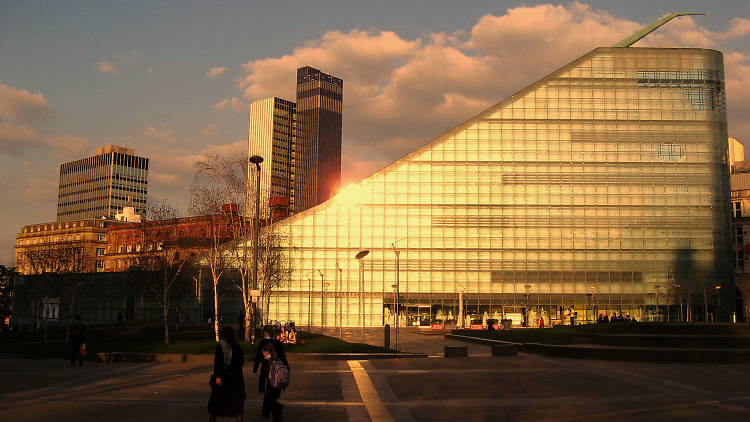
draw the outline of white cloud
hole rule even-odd
[[[101,61],[96,63],[97,67],[97,71],[102,74],[119,74],[119,72],[110,62],[106,61]]]
[[[244,112],[247,107],[243,101],[235,97],[231,98],[227,98],[222,100],[214,105],[213,108],[220,111],[232,110],[236,112],[240,113]]]
[[[0,120],[5,119],[9,119],[23,121],[34,121],[52,117],[54,110],[53,106],[49,104],[47,100],[41,92],[34,93],[21,89],[15,89],[4,84],[0,83]]]
[[[213,78],[220,75],[226,71],[228,69],[225,67],[213,67],[208,70],[205,74],[208,78]]]
[[[329,31],[317,39],[305,42],[286,55],[252,60],[242,65],[243,73],[237,84],[244,96],[252,100],[276,96],[294,99],[295,68],[309,65],[342,78],[344,82],[343,134],[345,159],[342,164],[344,175],[354,180],[367,175],[366,171],[397,158],[579,56],[599,46],[609,46],[642,28],[645,24],[621,18],[578,2],[565,5],[544,4],[511,8],[502,14],[481,16],[472,28],[451,33],[433,33],[417,39],[406,39],[393,32],[375,30]],[[676,46],[718,48],[722,43],[750,35],[750,21],[743,18],[733,18],[725,32],[713,32],[701,26],[692,17],[681,17],[638,43],[643,46]],[[749,97],[740,93],[750,92],[750,72],[743,71],[749,62],[730,51],[725,53],[730,120],[735,113],[750,114]],[[215,108],[229,108],[228,98],[217,104]],[[742,130],[750,139],[750,129]]]
[[[157,140],[161,142],[169,145],[173,145],[177,143],[177,139],[172,129],[165,125],[161,125],[159,129],[152,126],[148,126],[142,131],[142,135]]]
[[[0,122],[0,154],[6,154],[15,156],[19,156],[28,148],[44,149],[53,157],[66,157],[76,154],[89,147],[93,143],[90,139],[78,136],[68,135],[46,135],[37,133],[34,129],[24,126],[19,126],[8,123]]]

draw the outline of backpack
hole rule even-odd
[[[278,360],[273,360],[271,366],[269,373],[269,383],[272,388],[279,389],[283,389],[287,388],[290,384],[290,376],[288,367],[282,362]]]

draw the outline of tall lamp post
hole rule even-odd
[[[324,274],[322,270],[318,270],[318,272],[321,278],[321,334],[324,334],[325,318],[325,287]]]
[[[369,250],[362,250],[355,255],[355,259],[357,259],[359,263],[360,270],[359,275],[359,284],[360,306],[360,315],[362,330],[362,343],[365,343],[365,335],[364,298],[364,263],[362,259],[369,254]]]
[[[309,293],[308,314],[308,333],[311,333],[311,329],[312,307],[312,277],[309,277],[308,280]]]
[[[342,340],[343,338],[342,314],[343,314],[340,295],[341,297],[342,274],[342,270],[336,261],[336,276],[337,274],[336,290],[335,305],[338,312],[335,316],[337,322],[339,326],[339,336]]]
[[[392,247],[395,253],[396,274],[395,295],[395,313],[396,317],[395,324],[395,347],[397,351],[399,347],[399,333],[400,299],[400,292],[399,294],[400,286],[400,251],[395,247],[395,243],[392,243]]]
[[[260,189],[260,165],[263,161],[262,157],[258,155],[254,155],[249,158],[249,162],[255,164],[256,170],[255,208],[255,216],[253,224],[253,282],[252,287],[253,293],[258,290],[258,254],[259,232]],[[251,343],[254,351],[254,342],[256,327],[257,301],[252,301],[253,304],[252,309],[252,320]]]

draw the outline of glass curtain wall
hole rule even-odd
[[[358,183],[344,188],[333,199],[275,225],[291,240],[286,255],[293,269],[291,278],[273,293],[269,311],[271,320],[293,320],[300,324],[351,326],[393,324],[396,248],[400,253],[399,274],[403,324],[427,324],[436,320],[450,324],[458,319],[460,291],[463,298],[467,323],[488,317],[513,319],[517,323],[527,316],[531,325],[542,315],[548,323],[562,320],[573,305],[580,321],[593,320],[599,314],[621,313],[642,320],[653,319],[658,300],[663,305],[668,278],[691,273],[703,279],[720,280],[724,257],[729,255],[727,138],[722,55],[718,51],[698,49],[598,48],[464,123]],[[367,249],[362,285],[355,253]]]

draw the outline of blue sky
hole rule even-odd
[[[90,154],[96,146],[112,143],[128,145],[153,158],[151,196],[166,199],[183,208],[193,162],[212,148],[222,151],[242,149],[247,133],[247,105],[250,100],[272,95],[292,97],[294,66],[308,63],[344,78],[344,182],[358,179],[594,47],[609,45],[669,11],[710,9],[711,15],[674,21],[639,45],[715,47],[725,52],[729,89],[730,134],[750,140],[750,125],[744,118],[750,111],[750,75],[750,9],[749,1],[721,0],[721,8],[704,1],[600,1],[580,2],[452,1],[274,1],[239,2],[171,1],[152,2],[98,1],[48,2],[0,0],[0,196],[13,199],[0,206],[0,264],[9,261],[16,232],[24,225],[55,220],[57,164]],[[426,69],[442,69],[439,75],[425,79]],[[215,76],[206,76],[213,67]]]

